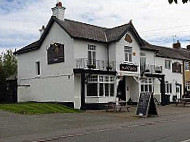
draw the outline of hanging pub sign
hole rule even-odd
[[[64,45],[59,43],[53,43],[55,44],[51,44],[47,51],[48,60],[48,64],[52,64],[57,63],[64,62]]]
[[[120,70],[123,71],[137,72],[138,66],[133,64],[120,64]]]
[[[151,92],[143,92],[145,93],[140,93],[140,95],[136,111],[136,115],[141,117],[145,117],[149,116],[154,115],[158,116],[158,114],[155,102],[154,103],[153,93]]]

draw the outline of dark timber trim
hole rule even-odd
[[[161,105],[164,106],[166,105],[165,89],[165,75],[161,74],[143,74],[147,77],[153,77],[158,78],[161,84],[160,83],[161,87],[160,85],[161,91],[160,89],[161,93]]]
[[[86,110],[85,101],[85,73],[81,73],[81,108],[79,109],[83,110]]]
[[[115,71],[106,71],[98,70],[84,69],[73,69],[73,70],[75,74],[80,73],[84,73],[97,74],[110,75],[116,75],[117,72]]]

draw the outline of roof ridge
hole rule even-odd
[[[87,25],[99,28],[106,29],[104,30],[108,29],[108,28],[95,25],[87,23],[82,22],[69,19],[64,19],[67,21],[74,22]],[[60,19],[55,18],[58,20]],[[59,21],[64,21],[62,20],[61,20]]]

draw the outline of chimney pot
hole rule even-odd
[[[63,7],[62,2],[58,2],[56,5],[56,7],[52,8],[53,16],[55,16],[57,19],[64,20],[65,10],[67,8]]]

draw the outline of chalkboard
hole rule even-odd
[[[155,102],[154,101],[152,92],[143,92],[145,93],[140,93],[140,95],[136,111],[136,115],[138,116],[147,117],[149,115],[158,115]]]

